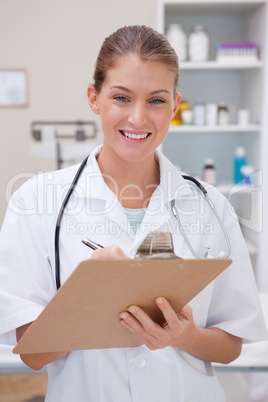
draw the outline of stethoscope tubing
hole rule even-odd
[[[206,200],[209,204],[212,210],[215,215],[218,222],[224,234],[225,239],[227,244],[228,251],[227,252],[224,256],[224,258],[228,258],[230,256],[231,252],[231,246],[230,242],[229,237],[222,221],[213,203],[209,197],[208,198],[207,190],[195,179],[190,176],[183,176],[182,177],[188,179],[186,180],[190,180],[196,184],[199,183],[199,188],[203,194]],[[205,258],[205,257],[200,256],[196,253],[191,244],[186,234],[180,219],[177,213],[175,206],[175,200],[171,200],[171,208],[173,215],[176,219],[178,223],[181,232],[189,248],[194,256],[198,259]],[[205,191],[204,191],[200,188],[202,187]]]
[[[60,265],[59,244],[59,239],[61,224],[62,217],[65,209],[71,196],[78,181],[87,163],[87,161],[88,157],[83,160],[83,161],[79,167],[68,191],[61,206],[58,216],[56,224],[54,241],[55,253],[55,275],[57,290],[59,289],[61,285],[60,276]]]

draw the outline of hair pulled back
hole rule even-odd
[[[99,53],[96,63],[94,75],[94,86],[97,93],[101,91],[102,86],[106,76],[107,71],[115,65],[119,59],[130,54],[137,55],[142,61],[156,61],[164,63],[168,69],[174,72],[174,91],[175,93],[178,82],[178,58],[176,53],[165,36],[151,28],[146,26],[136,26],[127,26],[119,29],[104,40]]]

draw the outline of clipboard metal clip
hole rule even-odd
[[[135,258],[144,259],[181,259],[180,257],[176,256],[174,252],[174,248],[172,236],[170,232],[152,231],[146,237],[139,247],[136,253]]]

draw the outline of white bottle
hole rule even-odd
[[[198,99],[194,104],[193,109],[193,121],[194,125],[196,125],[200,126],[205,125],[206,121],[206,108],[205,104],[202,100]]]
[[[183,26],[180,24],[170,24],[167,30],[166,35],[171,45],[174,49],[179,57],[179,61],[185,61],[187,58],[187,36]]]
[[[209,126],[213,126],[217,125],[217,116],[218,108],[217,104],[207,104],[206,107],[206,124]]]
[[[209,37],[205,30],[205,28],[201,25],[195,25],[192,30],[189,37],[189,60],[192,61],[196,62],[203,61],[207,61],[209,58]]]

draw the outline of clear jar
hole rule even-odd
[[[209,38],[208,34],[205,29],[204,26],[200,25],[195,25],[192,30],[189,37],[189,60],[192,61],[196,62],[203,61],[207,61],[209,58]]]
[[[187,58],[187,36],[184,27],[180,24],[170,24],[167,30],[166,35],[171,45],[174,49],[179,57],[179,61],[185,61]]]

